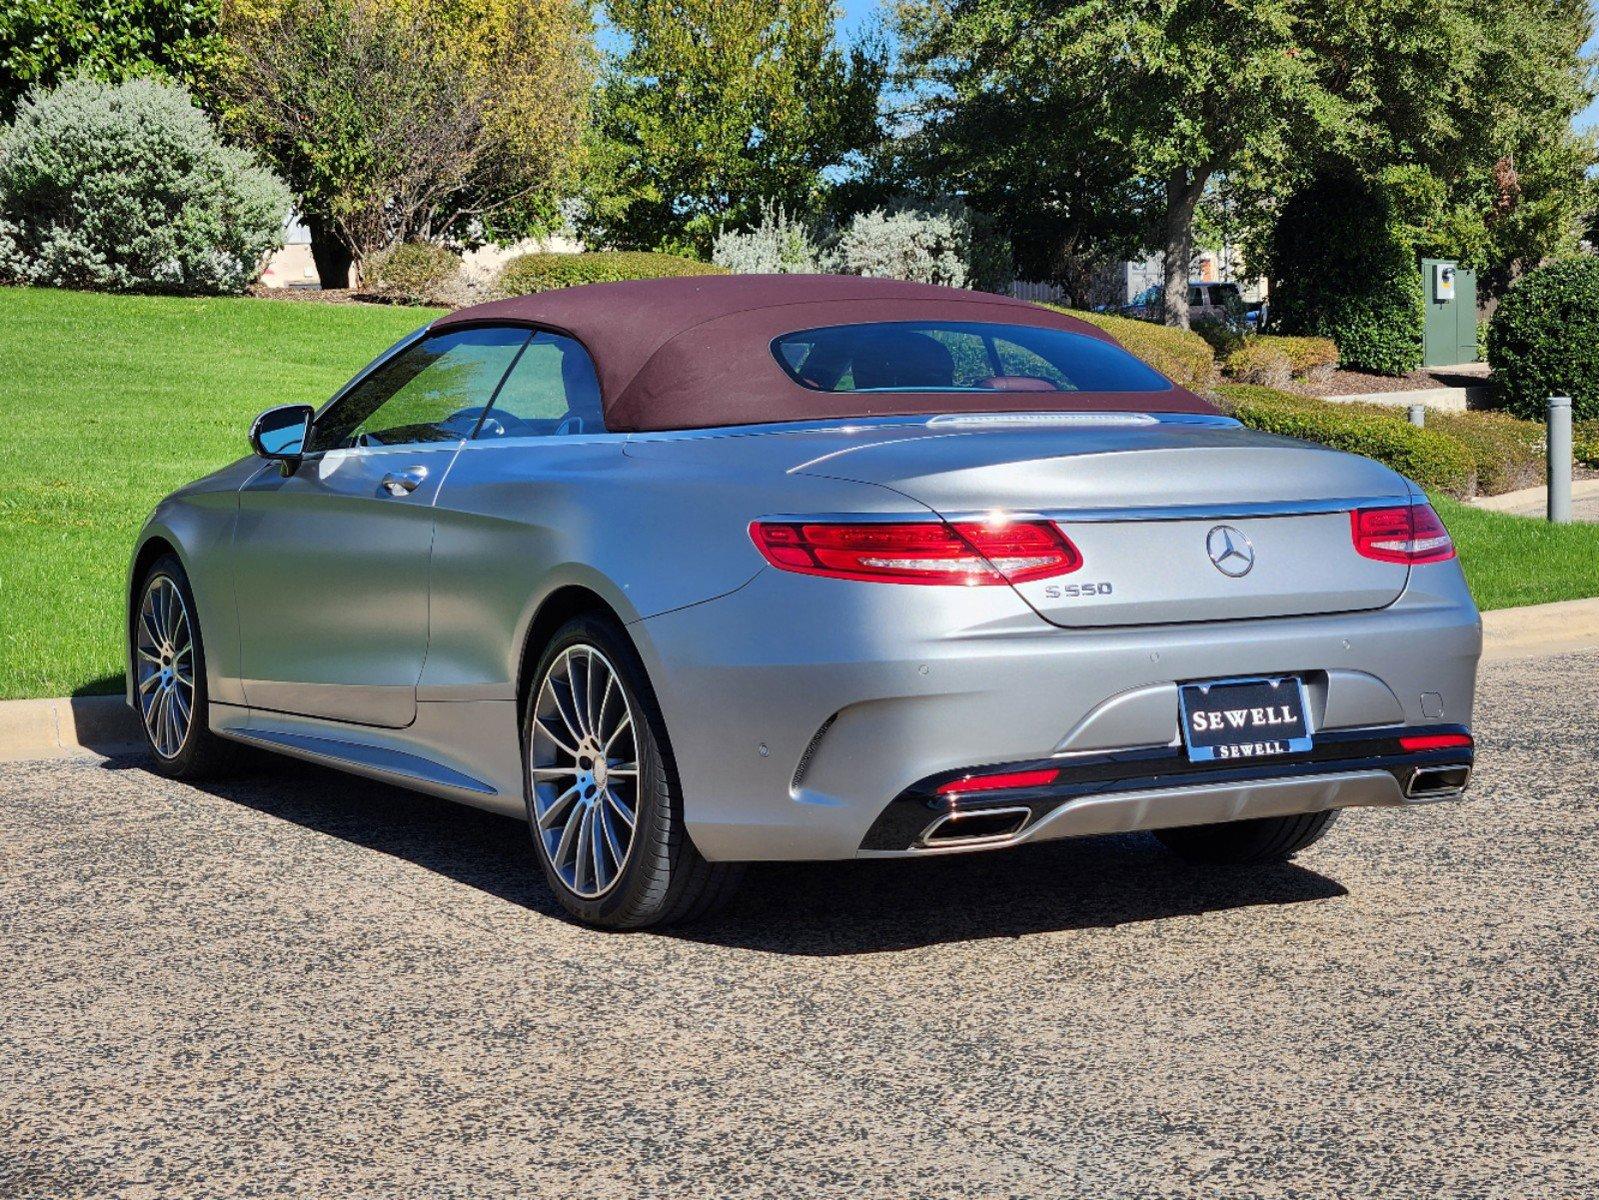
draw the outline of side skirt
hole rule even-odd
[[[405,729],[384,729],[217,703],[211,705],[211,729],[220,736],[363,776],[525,820],[520,742],[515,701],[419,702],[416,721]]]

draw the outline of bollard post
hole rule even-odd
[[[1410,424],[1421,429],[1425,424],[1425,414],[1426,410],[1425,405],[1419,404],[1411,404],[1408,408],[1408,419]]]
[[[1551,395],[1548,399],[1548,459],[1547,510],[1548,520],[1553,523],[1568,523],[1572,520],[1571,495],[1573,463],[1572,447],[1571,398],[1567,396]]]

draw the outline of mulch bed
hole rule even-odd
[[[1401,392],[1444,387],[1472,387],[1485,385],[1489,382],[1485,366],[1423,368],[1400,377],[1378,375],[1348,370],[1336,370],[1326,381],[1314,384],[1295,383],[1292,390],[1312,396],[1340,396],[1382,392]]]

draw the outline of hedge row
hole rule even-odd
[[[1540,484],[1545,478],[1545,430],[1542,424],[1491,412],[1428,412],[1425,429],[1411,427],[1401,409],[1385,405],[1329,402],[1255,386],[1228,384],[1219,389],[1222,406],[1250,427],[1311,440],[1378,459],[1427,488],[1459,497],[1500,493]],[[1586,443],[1579,429],[1578,461],[1586,453],[1599,462],[1599,422],[1586,423]]]
[[[651,252],[603,251],[573,254],[551,253],[521,255],[506,262],[495,288],[500,295],[513,296],[596,283],[651,278],[729,274],[725,268],[679,256]]]
[[[1400,414],[1376,406],[1339,404],[1293,395],[1260,386],[1229,384],[1218,389],[1223,408],[1247,426],[1269,432],[1317,442],[1333,448],[1373,458],[1415,481],[1424,489],[1462,498],[1472,495],[1476,486],[1476,465],[1471,451],[1461,441],[1439,430],[1411,427]]]
[[[1479,494],[1492,495],[1544,483],[1547,473],[1545,426],[1540,423],[1520,420],[1506,414],[1491,412],[1436,412],[1429,410],[1426,417],[1427,427],[1452,437],[1463,444],[1472,455],[1476,470],[1476,489]]]
[[[1591,467],[1599,468],[1599,419],[1591,419],[1574,423],[1574,457],[1578,462]]]
[[[1216,382],[1215,357],[1209,344],[1198,334],[1135,319],[1044,305],[1094,325],[1115,337],[1127,350],[1176,383],[1202,395],[1207,394]]]

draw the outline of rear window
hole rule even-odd
[[[834,393],[953,392],[961,393],[1036,392],[1163,392],[1173,387],[1168,380],[1120,348],[1098,338],[1052,328],[978,322],[881,322],[825,327],[781,335],[771,345],[780,364],[795,381],[810,390]]]

